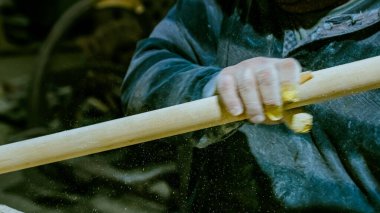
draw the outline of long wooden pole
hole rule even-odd
[[[87,155],[131,145],[216,126],[246,119],[246,116],[233,117],[221,107],[217,96],[140,114],[63,132],[0,146],[0,174],[73,158]],[[372,89],[380,88],[380,56],[372,58],[313,72],[313,79],[300,86],[300,101],[285,106],[286,110],[342,96]]]

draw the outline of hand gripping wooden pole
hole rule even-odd
[[[127,117],[76,129],[5,145],[0,146],[0,174],[73,158],[131,145],[215,126],[246,119],[246,116],[233,117],[223,109],[219,103],[217,95],[213,97]],[[301,85],[299,93],[299,101],[285,106],[285,109],[290,109],[311,104],[338,97],[372,89],[380,88],[380,56],[356,62],[313,72],[313,79]]]

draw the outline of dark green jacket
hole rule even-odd
[[[310,134],[294,134],[282,125],[270,126],[242,123],[214,128],[185,135],[176,139],[184,140],[204,149],[195,149],[189,200],[193,212],[232,212],[301,211],[320,210],[360,212],[380,212],[380,90],[375,90],[307,107],[307,109],[315,118],[314,128]],[[271,5],[253,1],[243,1],[239,4],[228,3],[221,5],[213,0],[180,0],[167,16],[156,28],[149,38],[140,42],[125,79],[122,89],[122,100],[127,114],[134,114],[198,99],[210,95],[205,87],[222,68],[238,63],[243,60],[258,56],[277,57],[292,57],[298,59],[305,70],[317,70],[380,55],[380,2],[371,0],[363,1],[360,11],[350,10],[358,13],[343,14],[318,18],[319,24],[302,39],[297,39],[296,31],[299,27],[289,14],[285,14]],[[313,17],[318,17],[322,12]]]

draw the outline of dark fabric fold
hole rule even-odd
[[[195,212],[299,212],[319,211],[340,212],[380,212],[380,190],[379,186],[380,174],[380,90],[375,90],[311,106],[306,108],[315,118],[314,128],[310,134],[301,135],[292,133],[284,125],[267,126],[242,123],[214,128],[176,137],[176,140],[183,140],[205,149],[195,149],[189,186],[191,192],[189,198],[191,210]],[[205,85],[223,68],[249,58],[261,56],[270,57],[292,57],[298,60],[306,70],[317,70],[380,55],[380,24],[380,16],[373,14],[380,13],[380,2],[369,0],[361,14],[350,14],[354,17],[368,16],[375,19],[369,23],[362,19],[351,23],[337,21],[330,25],[325,24],[328,17],[322,18],[315,29],[320,29],[317,34],[311,34],[292,50],[284,51],[284,41],[299,42],[287,37],[276,24],[261,30],[257,22],[247,20],[239,8],[222,8],[215,0],[180,0],[167,16],[156,28],[150,38],[140,42],[126,76],[122,89],[122,100],[127,114],[134,114],[202,98]],[[269,12],[256,13],[260,8],[253,8],[249,15],[263,21]],[[335,20],[341,15],[347,17],[347,14],[334,14]],[[340,33],[343,25],[347,28],[346,33]],[[272,18],[283,18],[273,13]]]

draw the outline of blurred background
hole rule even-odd
[[[123,116],[120,101],[120,86],[128,66],[138,40],[147,37],[157,23],[162,19],[176,0],[36,0],[32,1],[18,0],[0,0],[0,145],[118,118]],[[2,175],[0,175],[0,203],[24,212],[171,212],[179,210],[179,179],[177,161],[177,149],[174,145],[159,143],[148,143],[117,150]]]

